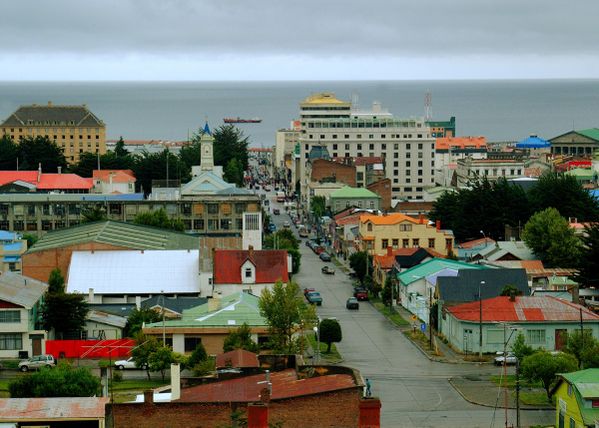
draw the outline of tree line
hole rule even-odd
[[[199,129],[192,137],[188,145],[184,146],[176,156],[167,149],[157,153],[144,152],[136,155],[129,153],[125,148],[122,136],[118,141],[113,151],[100,155],[88,152],[82,153],[77,163],[69,165],[61,147],[46,136],[28,137],[21,138],[18,144],[7,135],[0,136],[0,170],[37,170],[40,163],[44,172],[55,173],[60,166],[63,171],[77,174],[83,177],[91,177],[94,169],[98,169],[98,162],[102,169],[131,169],[137,178],[136,191],[151,194],[153,180],[165,180],[168,174],[169,180],[180,180],[183,184],[191,179],[191,166],[200,164],[201,159],[200,140],[203,130]],[[241,130],[231,125],[224,125],[213,131],[214,143],[214,164],[223,166],[224,180],[243,186],[244,171],[248,168],[248,152],[249,140]]]

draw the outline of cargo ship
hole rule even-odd
[[[261,118],[257,118],[245,119],[238,117],[234,118],[225,118],[223,119],[224,123],[261,123],[262,119]]]

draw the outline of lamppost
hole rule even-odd
[[[479,357],[483,358],[482,357],[482,348],[483,344],[482,333],[482,304],[481,291],[481,287],[485,285],[486,282],[482,279],[479,284],[478,290],[479,310]]]
[[[319,324],[318,326],[314,326],[313,329],[317,337],[317,349],[315,354],[316,358],[316,363],[319,363],[320,355],[320,343]]]
[[[161,296],[160,296],[162,301],[161,308],[162,321],[162,325],[163,335],[162,333],[163,339],[163,346],[166,346],[166,341],[165,322],[165,309],[164,307],[165,305],[164,290],[161,290]]]

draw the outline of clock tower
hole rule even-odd
[[[207,122],[204,127],[202,135],[200,139],[201,161],[200,166],[202,171],[212,171],[214,168],[214,160],[213,147],[214,139],[212,136]]]

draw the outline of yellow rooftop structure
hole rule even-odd
[[[334,93],[322,92],[324,93],[318,93],[312,94],[305,99],[301,104],[301,106],[308,105],[312,105],[319,104],[317,105],[328,104],[342,105],[350,107],[348,106],[352,105],[348,102],[337,99]]]

